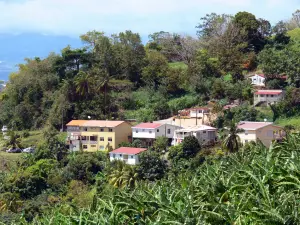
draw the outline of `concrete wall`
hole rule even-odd
[[[133,155],[121,154],[117,154],[109,153],[110,155],[110,160],[111,162],[115,160],[119,160],[123,161],[127,164],[132,165],[137,165],[139,163],[139,159],[138,155]]]
[[[114,149],[117,148],[118,148],[119,144],[121,144],[123,142],[129,142],[129,141],[132,137],[132,132],[131,125],[128,123],[125,122],[116,127],[115,132],[115,145]]]

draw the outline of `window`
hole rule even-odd
[[[199,109],[199,113],[202,113],[201,109],[200,111]]]
[[[271,95],[271,97],[274,97],[274,95]]]
[[[159,132],[159,129],[157,129],[157,132]]]
[[[269,96],[267,93],[266,97],[270,97]]]
[[[113,132],[113,129],[111,128],[109,128],[109,132]]]
[[[100,132],[104,132],[104,128],[100,128]]]
[[[87,136],[82,136],[81,139],[82,140],[84,141],[88,140]]]
[[[83,149],[87,149],[88,148],[87,145],[83,145]]]
[[[138,129],[134,130],[137,132],[135,133],[138,133]]]
[[[104,141],[104,137],[100,137],[100,141]]]
[[[109,142],[112,142],[112,138],[110,136],[108,139]]]
[[[90,141],[97,141],[97,136],[90,136]]]
[[[133,157],[135,156],[131,156],[131,159],[135,158]]]
[[[84,131],[87,131],[87,128],[83,128]]]
[[[248,135],[248,131],[245,131],[245,135]]]
[[[97,146],[95,145],[91,145],[92,148],[95,148]]]
[[[99,146],[100,150],[104,150],[104,146],[100,146],[100,148]]]
[[[145,129],[143,129],[142,132],[145,132]]]
[[[272,130],[268,130],[267,133],[268,138],[269,137],[273,137],[273,131]]]
[[[122,157],[122,154],[121,154],[118,156]]]
[[[206,131],[203,131],[203,134],[206,134]]]
[[[113,158],[117,157],[115,156],[117,155],[113,154]]]
[[[265,95],[263,94],[261,94],[260,97],[265,97]]]
[[[149,134],[152,134],[152,131],[150,129]]]
[[[245,140],[245,143],[248,143],[248,140]]]
[[[167,132],[169,134],[171,134],[171,129],[168,129]]]

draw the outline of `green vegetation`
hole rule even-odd
[[[86,46],[78,49],[64,48],[60,54],[51,54],[44,59],[38,58],[26,59],[17,72],[11,74],[9,83],[0,96],[0,124],[9,126],[9,140],[1,140],[1,148],[36,146],[35,154],[8,154],[0,151],[0,223],[9,224],[185,224],[300,224],[299,211],[300,130],[300,45],[299,41],[300,11],[296,11],[290,20],[278,22],[274,27],[266,20],[247,12],[239,12],[233,15],[211,13],[202,18],[197,26],[197,38],[162,31],[149,35],[149,42],[144,46],[139,34],[127,31],[109,35],[96,31],[90,31],[80,37]],[[168,139],[158,138],[152,147],[139,155],[140,165],[130,166],[118,161],[110,162],[107,152],[86,153],[81,151],[70,153],[65,143],[66,132],[57,132],[71,119],[110,119],[114,120],[135,119],[139,122],[155,121],[177,115],[179,110],[196,106],[203,106],[211,104],[216,118],[212,123],[219,129],[220,143],[212,148],[201,146],[195,137],[186,137],[181,145],[167,147]],[[250,143],[241,147],[236,122],[243,120],[260,121],[265,119],[284,126],[288,136],[267,149],[260,143]],[[286,93],[285,98],[275,104],[258,107],[253,107],[253,98],[256,90],[248,79],[248,75],[261,70],[266,76],[266,87],[272,89],[283,89]],[[122,143],[121,146],[142,147],[142,142],[136,140],[132,143]],[[237,107],[224,110],[224,106],[235,102],[241,102]]]

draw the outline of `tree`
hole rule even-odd
[[[241,141],[239,135],[237,134],[241,132],[244,131],[240,129],[233,123],[232,122],[228,131],[229,132],[225,139],[223,140],[222,147],[230,152],[237,152],[239,149],[241,145]]]
[[[158,180],[162,178],[167,170],[167,165],[164,160],[161,159],[158,153],[152,152],[148,150],[140,154],[139,155],[139,164],[137,168],[137,174],[138,172],[140,178],[152,181]]]
[[[164,151],[166,151],[166,150],[168,146],[168,138],[163,136],[159,137],[154,141],[153,147],[156,152],[161,153]]]
[[[9,148],[21,148],[21,139],[20,135],[16,134],[14,131],[10,131],[8,137],[9,135],[9,138],[6,143],[6,146]]]
[[[161,84],[162,80],[165,76],[168,68],[168,63],[166,58],[160,53],[152,50],[147,52],[147,58],[146,56],[147,65],[143,70],[142,74],[142,78],[145,84],[150,85],[154,85],[155,88],[158,88],[159,84]]]
[[[121,161],[117,161],[116,163],[115,161],[116,167],[109,176],[109,183],[115,187],[119,188],[123,188],[127,187],[132,188],[136,187],[138,179],[138,174],[135,168],[129,165],[127,165],[123,162]]]
[[[185,137],[182,143],[182,149],[184,158],[188,159],[194,157],[201,149],[201,147],[198,140],[195,136],[187,136],[189,137]]]

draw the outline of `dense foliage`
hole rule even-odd
[[[293,87],[299,87],[299,34],[300,30],[298,21],[299,10],[292,15],[291,21],[281,22],[272,27],[266,19],[256,18],[253,14],[246,12],[238,12],[235,16],[225,14],[219,15],[214,13],[208,14],[202,18],[197,26],[198,39],[187,36],[162,31],[149,35],[149,42],[144,46],[139,34],[131,31],[120,32],[109,36],[97,31],[90,31],[80,37],[85,47],[73,49],[69,46],[63,49],[60,54],[51,54],[45,59],[38,58],[26,59],[25,63],[19,65],[19,70],[11,74],[6,90],[1,94],[0,103],[0,122],[16,130],[42,128],[46,124],[50,124],[59,129],[70,119],[85,119],[89,116],[94,119],[136,119],[140,121],[151,121],[165,118],[178,113],[178,110],[197,105],[205,105],[209,101],[217,101],[224,105],[235,100],[239,100],[250,105],[253,103],[253,89],[246,75],[261,70],[267,75],[267,87],[274,88],[285,88],[288,84]],[[288,75],[287,83],[279,79],[282,74]],[[259,118],[251,117],[252,121]]]

